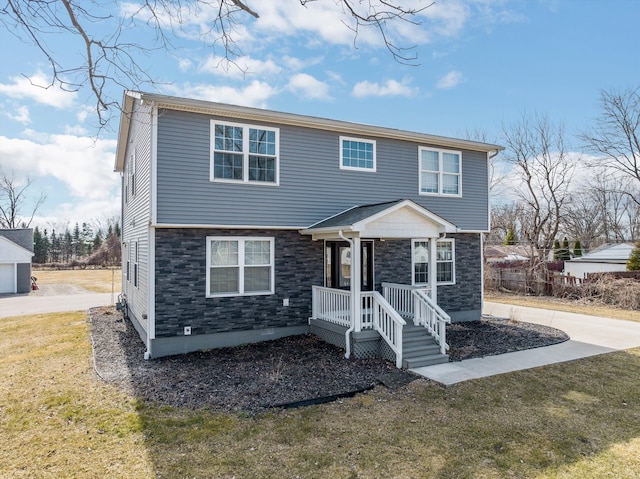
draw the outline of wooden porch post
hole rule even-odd
[[[429,273],[430,295],[432,300],[437,304],[437,237],[433,237],[429,239]]]

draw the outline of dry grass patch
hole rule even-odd
[[[93,292],[102,293],[119,292],[121,289],[121,269],[95,269],[73,270],[33,270],[32,275],[36,277],[38,285],[55,284],[67,284],[81,287]]]
[[[60,313],[0,319],[0,427],[2,438],[0,449],[0,477],[15,478],[105,477],[114,478],[151,477],[151,469],[144,444],[142,424],[136,411],[136,401],[114,388],[97,381],[91,365],[91,346],[88,340],[88,332],[85,313]]]
[[[549,297],[521,296],[505,294],[486,293],[484,298],[486,301],[552,310],[591,315],[640,322],[640,311],[622,309],[609,306],[590,304],[578,301]]]

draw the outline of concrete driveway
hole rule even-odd
[[[573,360],[610,352],[640,347],[640,322],[629,321],[504,304],[499,303],[485,302],[483,313],[489,315],[502,318],[510,318],[525,322],[536,323],[553,327],[566,332],[570,337],[569,341],[555,345],[511,353],[417,368],[412,371],[446,385],[450,385],[467,380]]]
[[[84,292],[84,293],[57,295],[45,295],[23,294],[0,295],[0,318],[5,317],[56,312],[87,310],[93,307],[111,305],[115,304],[117,300],[117,294]]]

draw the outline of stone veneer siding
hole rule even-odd
[[[438,304],[449,314],[454,313],[452,320],[456,320],[455,312],[468,312],[482,310],[482,284],[481,280],[482,260],[480,242],[480,235],[475,233],[450,234],[446,237],[455,239],[455,273],[456,283],[452,285],[443,285],[438,287]],[[380,290],[383,282],[406,284],[412,284],[411,255],[411,240],[388,240],[386,241],[376,241],[374,247],[374,263],[376,289]],[[464,316],[464,319],[480,319],[480,317],[474,318]]]
[[[301,235],[296,231],[179,229],[158,229],[155,236],[156,242],[155,280],[156,284],[156,337],[183,336],[184,326],[191,326],[193,335],[276,328],[306,325],[311,314],[312,300],[312,285],[323,285],[323,243]],[[271,295],[244,296],[213,298],[206,298],[206,236],[246,236],[274,238],[275,293]],[[285,298],[289,298],[289,306],[282,306]]]

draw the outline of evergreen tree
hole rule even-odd
[[[561,246],[559,240],[555,239],[553,245],[553,260],[558,262],[561,258],[560,259],[561,253]]]
[[[513,245],[517,244],[517,237],[514,229],[511,225],[508,230],[504,241],[504,245]]]
[[[82,255],[82,241],[81,237],[80,230],[78,223],[76,221],[73,232],[73,235],[71,239],[72,251],[72,257],[76,259]]]
[[[562,243],[561,254],[561,258],[559,258],[563,261],[567,261],[571,259],[569,242],[567,237],[565,236]]]
[[[46,229],[44,237],[37,226],[34,230],[34,250],[33,263],[40,264],[45,263],[47,259],[47,246],[45,241],[46,239]]]
[[[640,271],[640,240],[635,243],[635,246],[631,253],[631,254],[627,262],[626,269],[629,271]]]
[[[577,240],[574,245],[573,253],[574,257],[581,257],[582,255],[582,249],[580,240]]]

